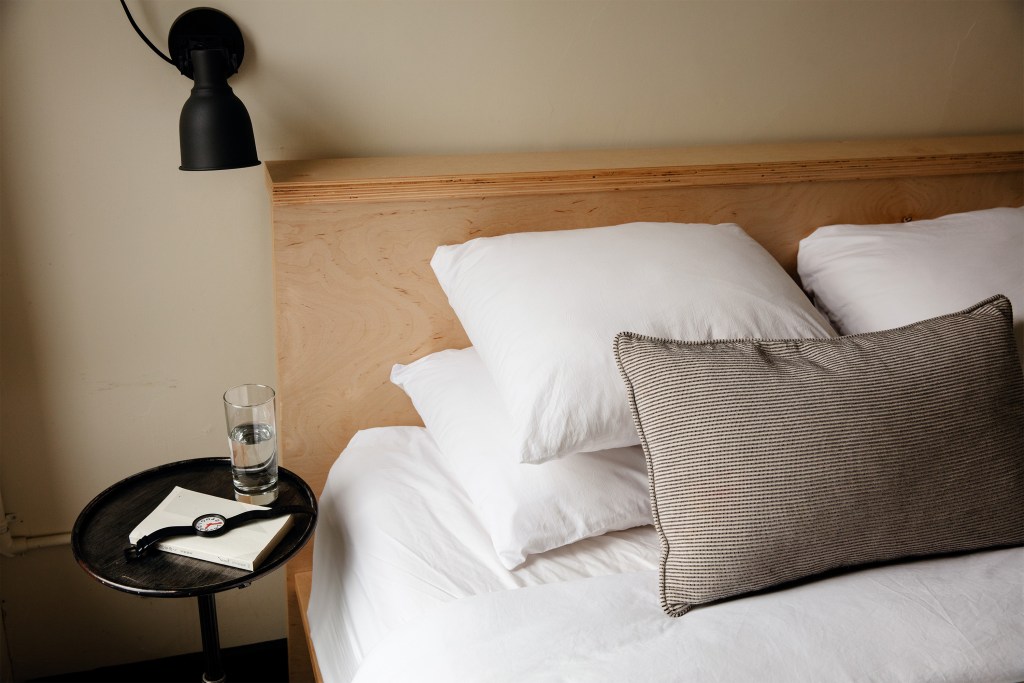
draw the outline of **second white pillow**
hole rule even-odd
[[[530,556],[605,532],[652,524],[645,459],[639,445],[597,453],[575,454],[541,466],[516,463],[510,424],[494,385],[474,348],[436,352],[407,366],[395,365],[390,379],[408,394],[454,476],[471,499],[503,565],[510,570],[520,565]]]

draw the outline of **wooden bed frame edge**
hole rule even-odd
[[[308,619],[306,615],[309,606],[312,587],[312,571],[298,572],[294,574],[295,589],[303,630],[303,636],[306,640],[308,655],[311,663],[313,679],[317,683],[323,683],[323,678],[319,668],[313,644],[309,636],[310,631]]]

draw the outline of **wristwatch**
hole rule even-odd
[[[279,517],[290,514],[314,514],[310,507],[299,505],[287,505],[282,507],[252,510],[228,517],[215,513],[207,513],[199,516],[188,526],[180,525],[161,528],[142,537],[133,545],[124,550],[127,561],[139,560],[154,544],[172,537],[194,535],[202,537],[214,537],[222,535],[238,527],[255,521]]]

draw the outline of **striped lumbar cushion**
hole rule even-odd
[[[1009,300],[999,295],[965,311],[882,332],[827,339],[679,342],[623,333],[616,337],[615,350],[648,464],[654,521],[662,542],[660,589],[663,610],[676,617],[695,606],[851,565],[1024,543],[1024,378],[1015,348]]]

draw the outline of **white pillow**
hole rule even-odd
[[[826,321],[774,259],[736,224],[696,225],[665,223],[635,223],[612,227],[506,235],[438,248],[431,263],[448,299],[493,378],[512,420],[516,455],[521,462],[539,463],[574,452],[602,450],[639,443],[612,351],[613,337],[623,331],[676,339],[828,337],[833,334]]]
[[[1024,356],[1024,208],[1000,208],[948,215],[937,219],[884,225],[834,225],[820,228],[799,243],[798,270],[804,287],[842,335],[891,329],[966,308],[993,295],[1002,293],[1010,300],[1014,314],[1014,331],[1023,362]]]
[[[575,454],[542,466],[518,464],[513,456],[509,421],[489,375],[473,348],[434,353],[407,366],[395,365],[390,378],[408,394],[458,482],[470,497],[503,565],[510,570],[520,565],[528,556],[611,531],[652,524],[645,459],[639,446],[597,453]]]

